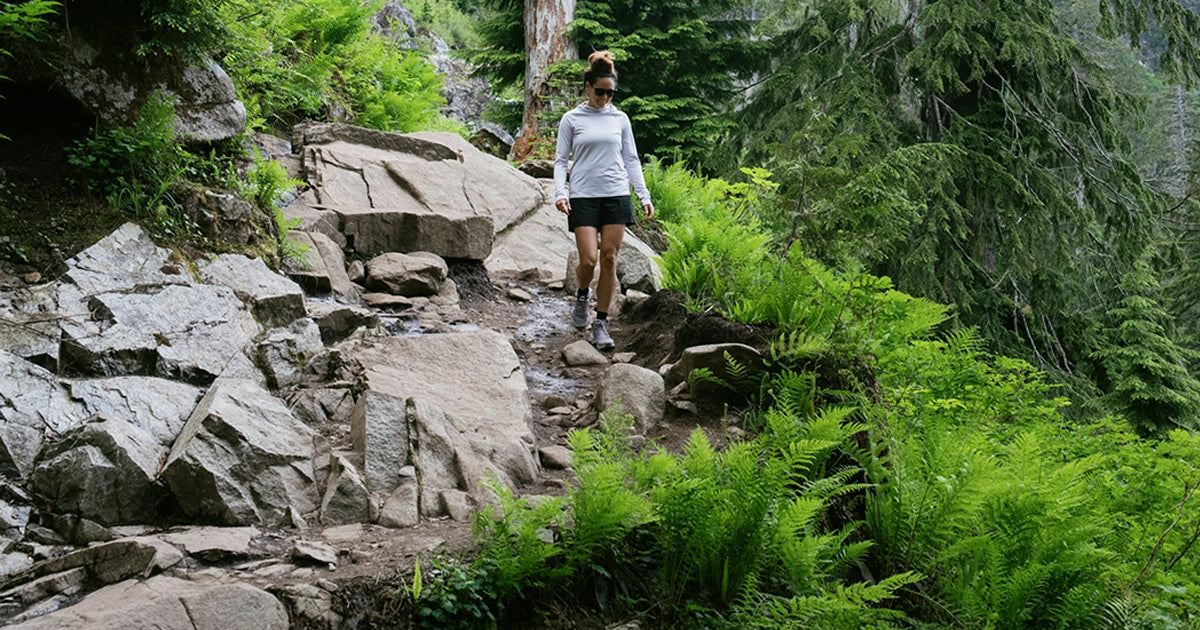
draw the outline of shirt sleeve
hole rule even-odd
[[[560,121],[558,130],[556,150],[553,170],[555,194],[555,201],[568,198],[567,180],[568,172],[568,162],[573,141],[573,128],[569,121],[569,111]]]
[[[623,116],[621,158],[624,165],[630,182],[638,199],[643,205],[651,203],[651,197],[645,182],[641,163],[637,153],[636,145],[632,130],[631,124],[627,116]]]

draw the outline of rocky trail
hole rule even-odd
[[[138,626],[188,629],[389,627],[417,558],[428,568],[448,557],[469,557],[475,549],[472,516],[491,501],[480,482],[493,474],[521,496],[563,495],[572,483],[567,434],[590,425],[616,400],[634,419],[637,446],[676,451],[698,426],[718,445],[738,431],[733,401],[695,399],[683,384],[694,367],[723,368],[725,351],[752,353],[763,347],[761,331],[686,312],[679,294],[659,289],[652,249],[628,233],[617,270],[624,292],[611,310],[615,350],[600,354],[569,321],[572,288],[565,281],[574,247],[545,193],[545,183],[444,134],[398,136],[336,125],[299,128],[300,151],[277,139],[276,156],[313,185],[285,210],[307,242],[307,264],[276,271],[252,256],[167,250],[132,223],[73,249],[43,273],[0,266],[0,596],[0,625],[29,628]],[[258,239],[247,208],[226,195],[202,191],[188,211],[215,236]],[[213,627],[191,623],[198,611],[238,611]],[[559,627],[590,627],[566,618]]]

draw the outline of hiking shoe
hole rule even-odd
[[[573,324],[576,328],[581,329],[587,327],[589,320],[589,309],[588,307],[590,295],[590,289],[587,289],[582,297],[576,294],[576,298],[572,313]]]
[[[608,330],[608,321],[604,319],[598,319],[592,324],[591,333],[591,342],[598,350],[605,351],[611,350],[616,346]]]

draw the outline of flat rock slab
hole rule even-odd
[[[106,587],[92,593],[75,605],[10,627],[25,630],[60,630],[64,628],[79,630],[113,630],[133,628],[153,628],[157,630],[286,630],[289,626],[287,613],[282,603],[266,591],[244,584],[204,584],[163,576],[157,576],[145,581],[126,581]]]
[[[136,290],[145,287],[159,287],[173,284],[188,285],[194,282],[181,263],[171,262],[171,252],[157,245],[136,223],[126,223],[112,233],[67,261],[68,269],[65,276],[88,295]]]
[[[256,527],[195,527],[177,531],[168,532],[158,536],[162,540],[182,548],[188,554],[211,562],[231,558],[239,558],[251,555],[251,540],[261,533]]]

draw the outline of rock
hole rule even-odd
[[[435,182],[444,187],[452,180],[456,186],[460,181],[469,207],[487,211],[494,225],[494,235],[506,232],[548,203],[553,203],[546,196],[541,182],[521,172],[505,160],[479,151],[460,135],[448,132],[416,132],[410,136],[446,146],[458,154],[462,165],[461,178],[431,179],[425,185]],[[472,259],[483,261],[487,255]]]
[[[156,576],[146,581],[127,581],[108,586],[88,595],[76,605],[10,627],[25,630],[55,630],[63,628],[97,629],[120,628],[154,628],[164,630],[287,630],[289,623],[286,610],[281,602],[267,592],[246,584],[205,584],[164,576]]]
[[[482,122],[471,136],[469,140],[472,146],[484,153],[502,159],[506,158],[511,151],[514,141],[512,135],[494,123]],[[523,172],[534,177],[540,176],[523,168],[519,168]]]
[[[66,389],[55,375],[43,368],[0,349],[0,383],[5,384],[0,390],[0,473],[24,479],[32,472],[35,457],[40,449],[46,432],[61,434],[82,423],[87,416],[84,406],[69,397]]]
[[[396,528],[408,527],[417,525],[420,520],[419,493],[419,485],[415,477],[402,477],[399,486],[387,497],[382,506],[378,521],[380,525]]]
[[[527,303],[534,301],[537,298],[529,292],[519,288],[512,288],[507,292],[507,296],[515,301]]]
[[[295,540],[290,556],[298,561],[315,563],[328,566],[337,565],[338,551],[327,543],[317,541],[301,540]]]
[[[251,540],[260,533],[256,527],[188,527],[161,534],[160,538],[167,543],[180,547],[189,555],[211,563],[222,562],[232,559],[243,558],[251,555]]]
[[[126,376],[120,377],[66,381],[72,399],[82,402],[86,415],[120,419],[152,434],[159,444],[169,447],[182,429],[203,393],[197,386],[154,377]]]
[[[31,487],[55,511],[76,513],[107,525],[134,523],[158,512],[158,507],[164,496],[161,487],[154,484],[160,463],[168,451],[150,433],[125,421],[101,418],[64,434],[62,439],[45,447],[30,478]]]
[[[16,551],[9,551],[7,552],[0,552],[0,580],[6,580],[11,576],[18,574],[27,570],[33,565],[34,561],[29,555]]]
[[[7,607],[11,606],[23,611],[28,609],[36,604],[42,603],[49,599],[58,597],[67,598],[82,592],[88,579],[88,571],[80,566],[71,569],[39,577],[28,582],[0,592],[0,600],[4,601]],[[58,608],[57,600],[53,607]]]
[[[103,583],[112,583],[133,577],[148,577],[159,565],[160,547],[140,540],[128,538],[99,544],[35,563],[29,570],[5,583],[6,586],[82,567],[89,577]]]
[[[58,370],[60,329],[58,321],[61,315],[58,300],[60,286],[56,283],[48,283],[34,287],[21,287],[0,292],[0,347],[18,356],[52,371]]]
[[[579,340],[564,346],[561,352],[564,362],[570,367],[597,365],[605,365],[609,364],[609,359],[586,340]]]
[[[448,266],[440,256],[427,252],[415,252],[411,254],[393,252],[383,254],[372,259],[366,265],[366,287],[370,290],[409,297],[430,296],[438,294],[448,275]]]
[[[543,283],[564,278],[563,263],[576,248],[572,234],[566,230],[566,217],[556,210],[551,200],[553,195],[553,182],[545,185],[543,194],[548,201],[541,204],[521,221],[508,229],[497,234],[491,253],[484,262],[490,277],[497,279],[514,279],[531,277]],[[569,274],[573,278],[573,267]]]
[[[304,318],[295,321],[285,328],[276,328],[267,332],[266,338],[258,343],[256,349],[257,362],[266,379],[267,385],[273,391],[300,383],[309,361],[324,349],[320,330],[317,324],[310,319]]]
[[[235,379],[220,379],[213,384],[199,404],[172,449],[161,476],[188,516],[231,525],[260,524],[274,526],[286,522],[291,507],[304,514],[314,511],[318,504],[313,478],[313,431],[293,416],[283,403],[253,382]]]
[[[667,387],[672,388],[678,384],[687,380],[693,370],[706,367],[716,377],[728,380],[730,376],[725,355],[727,354],[740,364],[755,373],[763,368],[763,356],[751,346],[735,343],[726,343],[688,347],[682,353],[680,359],[666,370],[665,383]]]
[[[512,487],[533,481],[538,468],[532,452],[532,415],[528,391],[519,360],[505,336],[488,330],[417,337],[401,337],[367,340],[345,349],[347,356],[354,356],[363,368],[364,407],[351,428],[356,450],[364,454],[367,481],[370,492],[390,494],[402,481],[397,471],[410,460],[417,466],[423,507],[438,488],[480,492],[479,484],[491,469],[502,482]],[[415,453],[409,455],[408,446],[411,438]]]
[[[170,285],[191,285],[193,281],[180,264],[171,261],[171,251],[157,246],[137,224],[127,222],[115,231],[67,261],[68,269],[64,276],[80,288],[87,297],[105,293],[128,292],[148,287],[157,289]]]
[[[466,170],[459,152],[443,142],[431,142],[411,134],[401,135],[338,124],[312,124],[297,129],[303,149],[306,178],[314,187],[317,205],[338,212],[349,249],[361,253],[428,251],[449,258],[485,259],[490,252],[495,224],[486,199],[473,200],[468,186],[479,173]],[[441,134],[441,141],[459,137],[453,134]]]
[[[554,165],[553,160],[545,159],[529,159],[522,162],[518,165],[518,169],[532,177],[546,179],[552,179]]]
[[[320,387],[298,390],[289,399],[289,406],[296,418],[310,426],[328,423],[343,427],[349,427],[355,404],[354,398],[348,385],[343,386]]]
[[[287,584],[270,591],[282,600],[288,611],[294,627],[333,630],[346,627],[345,620],[333,610],[333,597],[331,592],[310,584]]]
[[[365,308],[312,300],[308,300],[307,307],[310,318],[319,326],[322,341],[326,344],[333,344],[343,340],[360,327],[376,327],[380,325],[380,318],[375,312]]]
[[[632,415],[635,423],[635,432],[644,434],[662,420],[665,409],[666,394],[663,378],[653,370],[630,364],[615,364],[608,368],[601,377],[597,391],[596,404],[599,411],[603,412],[614,406],[618,412]]]
[[[336,456],[333,460],[333,465],[321,505],[320,520],[323,525],[334,525],[350,523],[367,522],[371,521],[370,498],[366,483],[355,466],[344,457]]]
[[[658,253],[627,229],[618,253],[617,274],[619,283],[626,291],[633,290],[648,295],[652,295],[662,288],[662,274],[656,259]]]
[[[470,493],[458,490],[444,489],[437,493],[438,506],[437,513],[449,516],[453,520],[460,522],[469,522],[474,514],[477,502]]]
[[[176,136],[186,140],[211,142],[233,138],[245,132],[246,108],[236,97],[236,90],[225,71],[210,60],[197,61],[186,55],[143,55],[137,51],[139,40],[132,36],[132,24],[93,18],[91,23],[73,24],[70,48],[66,53],[71,58],[55,81],[91,114],[109,126],[130,126],[136,120],[144,103],[156,93],[163,92],[171,95],[174,107]]]
[[[206,282],[232,288],[237,297],[249,306],[257,321],[267,328],[287,326],[298,319],[306,317],[305,299],[301,287],[293,281],[269,269],[261,258],[250,258],[236,254],[223,254],[199,268],[200,277]]]
[[[339,250],[345,250],[348,244],[346,236],[342,232],[341,216],[323,205],[312,188],[303,192],[294,200],[282,209],[286,222],[294,227],[289,231],[289,237],[295,234],[297,244],[308,244],[303,235],[322,234],[335,244]]]
[[[443,490],[465,490],[469,487],[466,473],[463,469],[459,453],[470,452],[470,447],[449,422],[444,412],[431,402],[409,398],[407,416],[414,442],[417,446],[410,455],[418,474],[421,493],[419,499],[421,511],[425,516],[434,517],[444,514],[437,492]]]
[[[397,311],[402,311],[414,308],[414,301],[407,297],[382,293],[363,293],[360,298],[364,304],[373,308],[384,310]]]
[[[19,502],[7,499],[0,499],[0,535],[10,540],[21,540],[24,536],[25,529],[29,522],[32,511],[32,506],[27,504],[23,505],[20,503],[28,503],[28,499]]]
[[[266,241],[273,238],[273,219],[259,211],[250,203],[232,194],[203,188],[189,190],[183,195],[180,203],[186,218],[196,225],[202,235],[211,239],[252,247],[257,247]]]
[[[355,451],[364,456],[364,476],[369,492],[389,493],[400,484],[400,469],[409,461],[409,428],[406,399],[397,397],[371,387],[360,396],[351,418],[351,438]]]
[[[356,295],[358,291],[347,272],[344,254],[340,246],[324,233],[291,231],[288,236],[304,250],[303,259],[299,261],[285,260],[284,269],[287,275],[311,293],[318,294],[331,294],[347,297]]]
[[[251,378],[257,374],[246,353],[259,329],[246,307],[229,288],[209,285],[184,286],[170,284],[153,293],[104,293],[90,297],[88,305],[94,315],[92,319],[64,321],[61,357],[65,370],[84,376],[158,376],[205,386],[221,375]]]
[[[551,445],[539,449],[539,454],[541,462],[544,468],[558,470],[568,469],[572,464],[572,454],[571,450],[564,446],[556,445]]]

